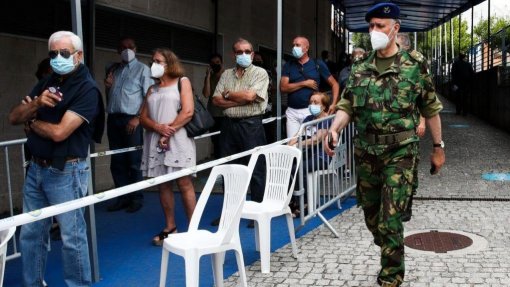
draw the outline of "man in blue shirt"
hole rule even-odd
[[[310,115],[308,108],[310,98],[314,91],[318,91],[319,86],[321,81],[326,81],[331,87],[333,99],[328,109],[328,114],[333,114],[336,110],[335,106],[337,102],[339,94],[339,85],[328,69],[324,61],[311,59],[308,54],[309,50],[309,41],[304,37],[298,36],[293,41],[293,48],[292,53],[295,59],[286,63],[283,68],[280,85],[281,93],[288,93],[288,107],[286,112],[287,122],[286,126],[287,132],[287,137],[294,136],[298,131],[305,118]]]
[[[13,108],[9,115],[9,123],[14,124],[28,123],[27,145],[32,155],[23,189],[23,211],[26,213],[86,196],[90,169],[86,161],[91,140],[100,141],[104,125],[104,111],[101,94],[88,69],[81,63],[83,52],[81,39],[70,31],[58,31],[49,37],[49,49],[50,63],[54,72],[48,77],[41,80],[32,90],[25,102]],[[91,286],[91,275],[84,209],[80,208],[56,216],[60,226],[62,238],[62,257],[64,277],[67,286]],[[43,286],[51,217],[21,226],[20,238],[21,254],[23,272],[23,286]]]
[[[108,116],[107,125],[107,132],[110,150],[139,146],[143,144],[143,130],[139,123],[139,114],[144,97],[148,89],[153,84],[149,67],[136,59],[136,47],[135,42],[132,38],[126,37],[120,40],[118,52],[123,60],[119,63],[115,63],[107,70],[105,83],[108,104],[107,109]],[[141,181],[143,177],[140,168],[142,150],[112,155],[110,168],[115,186],[120,187]],[[127,212],[134,213],[142,207],[143,195],[140,190],[117,198],[115,203],[107,207],[109,211],[117,211],[125,208]]]

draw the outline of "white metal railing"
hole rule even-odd
[[[355,129],[353,123],[350,123],[340,134],[336,148],[334,149],[335,153],[333,157],[327,155],[322,143],[334,117],[332,115],[321,119],[311,121],[303,124],[298,133],[298,146],[303,152],[303,158],[299,173],[298,190],[293,194],[299,196],[301,227],[313,217],[318,216],[331,231],[339,238],[338,234],[321,212],[333,204],[337,203],[339,208],[341,207],[341,199],[345,198],[355,191],[356,183],[355,179],[353,139]],[[307,204],[304,204],[306,194]],[[305,208],[307,212],[305,216]]]

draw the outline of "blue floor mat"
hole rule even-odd
[[[151,238],[160,231],[164,225],[163,213],[160,206],[158,193],[147,191],[143,208],[136,213],[132,214],[123,211],[107,212],[105,207],[111,202],[96,204],[96,213],[99,265],[101,281],[93,284],[94,287],[138,286],[158,286],[161,260],[161,248],[151,245]],[[63,280],[60,254],[61,242],[52,242],[47,264],[45,279],[50,287],[66,287]],[[241,220],[240,232],[245,264],[250,265],[259,259],[259,254],[255,251],[254,230],[247,228],[247,221]],[[167,286],[185,286],[184,260],[180,257],[172,254],[170,258],[167,279]],[[272,220],[272,232],[271,250],[275,251],[290,242],[284,216]],[[211,230],[217,229],[209,225],[211,221],[220,215],[223,196],[213,194],[209,199],[201,222],[199,227]],[[17,258],[7,262],[5,271],[4,286],[15,287],[21,287],[21,259]],[[200,286],[213,286],[212,269],[209,256],[203,256],[200,262]],[[176,193],[176,219],[178,231],[183,231],[187,230],[187,220],[181,202],[180,194]],[[355,199],[350,198],[342,203],[341,211],[334,205],[323,212],[324,216],[329,219],[355,205]],[[224,272],[225,279],[237,271],[234,252],[228,252],[225,259]],[[295,234],[298,238],[317,227],[322,223],[318,218],[314,218]],[[295,226],[300,225],[296,218]]]

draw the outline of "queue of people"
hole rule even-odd
[[[286,132],[291,146],[302,140],[305,148],[320,145],[322,152],[304,160],[309,169],[327,166],[334,152],[327,141],[337,144],[339,131],[353,120],[358,133],[354,148],[358,174],[356,194],[375,244],[381,247],[381,269],[377,281],[382,286],[399,286],[404,280],[403,220],[410,207],[417,183],[418,141],[425,131],[424,122],[428,124],[434,143],[431,163],[436,174],[445,162],[439,113],[442,108],[428,74],[424,57],[417,51],[409,52],[397,43],[400,26],[399,6],[391,3],[378,3],[366,13],[373,50],[369,53],[355,48],[351,58],[352,63],[337,74],[337,67],[328,61],[328,53],[323,53],[323,61],[309,57],[310,46],[307,38],[298,35],[292,42],[293,59],[284,65],[280,84],[282,93],[288,93]],[[40,80],[21,104],[13,108],[9,116],[10,124],[25,124],[31,158],[24,187],[24,213],[85,196],[87,192],[88,167],[85,161],[90,143],[100,141],[104,125],[104,108],[100,90],[82,61],[83,50],[80,38],[71,32],[59,31],[50,36],[48,43],[51,72]],[[120,40],[118,51],[121,61],[107,68],[104,82],[107,101],[107,134],[111,150],[144,144],[141,151],[112,155],[111,171],[115,187],[121,187],[141,180],[145,177],[157,177],[196,165],[196,146],[193,138],[188,136],[184,127],[193,117],[194,99],[192,86],[178,57],[169,48],[158,48],[153,51],[150,67],[137,60],[135,39],[127,37]],[[206,73],[202,93],[216,122],[215,129],[221,131],[221,137],[214,137],[214,154],[217,159],[267,144],[262,118],[267,109],[271,79],[270,73],[262,67],[262,60],[248,40],[239,37],[232,45],[233,68],[224,69],[222,55],[212,54]],[[56,216],[62,233],[64,278],[68,286],[90,286],[91,282],[84,210],[78,209]],[[22,226],[20,244],[22,249],[23,281],[26,286],[42,286],[51,220],[47,219]],[[158,186],[165,224],[151,241],[159,247],[169,235],[176,232],[174,195],[171,181]],[[176,180],[189,221],[197,201],[191,175]],[[117,198],[107,211],[137,212],[144,205],[141,191]],[[251,200],[262,202],[265,182],[265,162],[259,159],[250,182]],[[334,121],[324,121],[310,134],[298,140],[300,126],[304,123],[331,115],[336,114]],[[329,94],[318,90],[326,84],[329,88]],[[413,85],[400,88],[402,79]],[[389,91],[395,86],[398,92]]]

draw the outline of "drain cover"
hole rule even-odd
[[[424,251],[429,251],[437,253],[446,253],[450,251],[458,250],[463,249],[472,245],[473,244],[473,240],[467,236],[461,234],[449,232],[445,232],[434,230],[426,232],[418,233],[405,237],[404,244],[408,247],[419,250]]]

